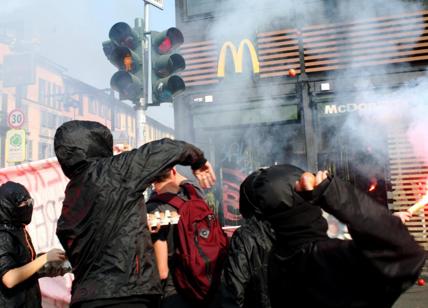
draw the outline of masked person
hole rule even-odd
[[[0,290],[0,307],[41,307],[41,295],[38,280],[39,276],[37,273],[47,262],[65,261],[65,255],[63,251],[59,249],[53,249],[48,252],[37,257],[29,235],[25,228],[31,221],[33,208],[31,196],[24,186],[18,183],[9,181],[0,186],[0,275],[1,279]]]
[[[425,261],[425,252],[414,240],[398,217],[394,216],[385,208],[379,205],[367,195],[337,177],[328,177],[326,172],[318,172],[316,176],[290,165],[279,165],[258,171],[241,189],[245,190],[249,202],[259,205],[266,220],[270,222],[276,236],[269,266],[269,289],[272,307],[340,307],[344,308],[361,307],[375,307],[380,308],[391,307],[398,297],[415,282]],[[327,224],[322,215],[322,209],[346,224],[353,240],[331,239],[327,237]]]
[[[250,201],[246,191],[243,187],[250,185],[258,173],[258,171],[245,179],[240,188],[239,211],[244,219],[242,226],[235,231],[231,239],[225,264],[223,271],[222,296],[222,303],[224,308],[240,307],[249,308],[270,308],[271,306],[268,288],[268,269],[269,257],[275,237],[274,232],[263,214],[261,204]]]
[[[161,291],[159,275],[156,267],[147,219],[143,193],[156,177],[160,173],[176,164],[190,165],[203,188],[209,187],[214,183],[215,177],[211,167],[204,157],[202,151],[190,144],[180,141],[164,139],[148,143],[136,149],[113,156],[113,141],[111,131],[100,123],[88,121],[71,121],[63,124],[57,129],[54,140],[55,152],[64,174],[71,180],[66,188],[62,211],[57,227],[57,234],[72,265],[75,278],[72,288],[71,307],[157,307]]]

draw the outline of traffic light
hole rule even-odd
[[[143,82],[142,59],[142,46],[143,32],[141,20],[136,19],[134,30],[126,22],[119,22],[113,25],[109,32],[109,36],[110,40],[103,42],[103,49],[104,53],[111,63],[119,69],[112,77],[110,83],[111,88],[119,93],[121,100],[130,100],[137,103],[143,96]]]
[[[161,32],[152,32],[151,38],[152,54],[151,52],[152,68],[152,94],[153,105],[158,105],[163,102],[172,102],[173,97],[185,90],[185,84],[182,78],[174,73],[176,73],[185,69],[185,59],[179,54],[174,52],[183,42],[183,35],[179,29],[173,27]]]

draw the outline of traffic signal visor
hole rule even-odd
[[[156,53],[161,54],[166,54],[172,51],[180,46],[184,41],[182,33],[179,29],[173,27],[161,32],[152,32],[152,45],[154,48]]]
[[[127,23],[119,22],[112,26],[109,32],[109,36],[110,40],[103,43],[103,49],[106,56],[112,64],[120,70],[112,76],[110,83],[111,88],[120,93],[120,99],[128,99],[132,101],[138,101],[143,95],[142,56],[141,37],[139,37],[139,31],[134,31]]]
[[[172,98],[185,90],[185,84],[182,78],[174,74],[185,69],[185,59],[178,53],[173,53],[184,41],[183,36],[180,30],[176,28],[170,28],[162,32],[152,32],[152,68],[153,72],[152,77],[152,82],[153,100],[154,104],[158,104],[162,102],[172,102]]]

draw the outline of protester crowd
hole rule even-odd
[[[205,199],[204,190],[214,186],[216,178],[212,167],[200,149],[186,142],[168,139],[150,142],[130,151],[113,156],[113,138],[109,129],[97,122],[75,120],[63,124],[56,131],[54,142],[55,153],[64,173],[70,180],[66,188],[61,215],[58,220],[56,233],[65,251],[54,249],[37,257],[25,226],[31,222],[32,200],[26,188],[17,183],[8,182],[0,186],[0,307],[41,307],[41,297],[37,279],[43,275],[43,267],[50,263],[69,261],[74,275],[70,308],[119,307],[333,307],[391,307],[400,295],[416,282],[426,258],[425,251],[416,243],[404,224],[411,216],[405,212],[393,214],[354,186],[325,171],[310,173],[292,165],[277,165],[257,170],[250,174],[240,186],[239,210],[244,222],[229,239],[224,235],[217,216]],[[347,226],[352,240],[329,239],[323,211],[335,217]],[[189,166],[196,180],[189,179],[177,171],[176,165]],[[146,202],[144,192],[152,185],[154,190]],[[64,270],[52,271],[48,276],[63,275]]]

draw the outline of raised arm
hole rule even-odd
[[[186,142],[166,138],[154,141],[143,145],[137,149],[117,155],[112,158],[112,167],[117,169],[127,181],[134,183],[137,191],[142,191],[150,185],[158,174],[166,169],[178,164],[191,166],[192,170],[207,169],[207,161],[204,156],[202,151],[198,148]],[[208,188],[212,185],[212,181],[205,181],[204,188]],[[206,177],[206,172],[201,173]]]
[[[366,194],[358,190],[350,184],[341,180],[334,176],[321,195],[320,199],[322,208],[327,212],[333,215],[348,226],[351,235],[355,244],[367,258],[384,276],[397,278],[406,276],[409,280],[416,279],[422,267],[426,257],[424,251],[415,241],[398,217],[393,216],[387,209],[373,200]]]

